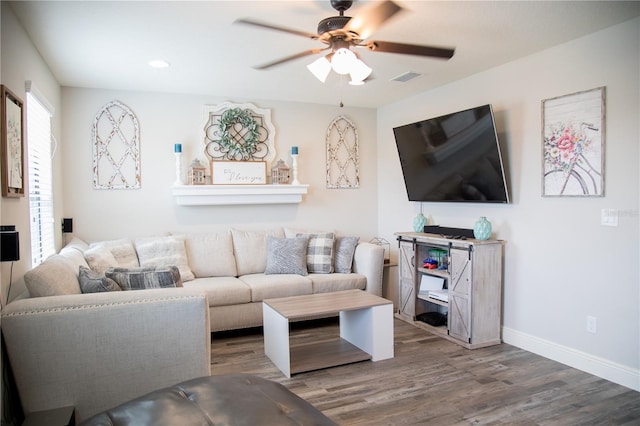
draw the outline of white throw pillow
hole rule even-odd
[[[63,256],[57,254],[51,256],[35,268],[26,272],[24,276],[25,285],[31,297],[39,297],[72,294],[80,294],[81,292],[76,272],[72,268]]]
[[[177,266],[179,270],[182,281],[189,281],[195,278],[190,268],[188,263],[184,240],[171,236],[140,238],[135,240],[135,247],[141,267],[154,266]]]
[[[85,258],[91,269],[101,274],[109,267],[118,267],[131,268],[140,266],[136,252],[132,242],[127,239],[119,239],[94,243],[84,252]]]

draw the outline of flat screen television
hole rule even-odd
[[[433,202],[508,203],[509,200],[502,159],[491,105],[485,105],[397,127],[393,129],[402,170],[409,201]]]

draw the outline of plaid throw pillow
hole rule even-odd
[[[333,266],[332,261],[333,257],[334,237],[334,233],[320,233],[316,234],[308,234],[309,238],[307,250],[307,269],[309,273],[322,273],[327,274],[333,272]],[[297,234],[297,236],[303,236],[306,234]]]

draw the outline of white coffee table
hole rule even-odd
[[[394,357],[393,313],[393,305],[391,301],[360,290],[345,291],[263,300],[263,320],[265,353],[280,370],[288,377],[296,373],[367,360],[378,361]],[[289,335],[289,324],[291,320],[339,313],[340,338],[334,341],[322,342],[291,347]]]

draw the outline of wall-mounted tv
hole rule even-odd
[[[508,203],[509,200],[501,154],[491,105],[485,105],[397,127],[393,129],[407,192],[409,201],[438,202]]]

